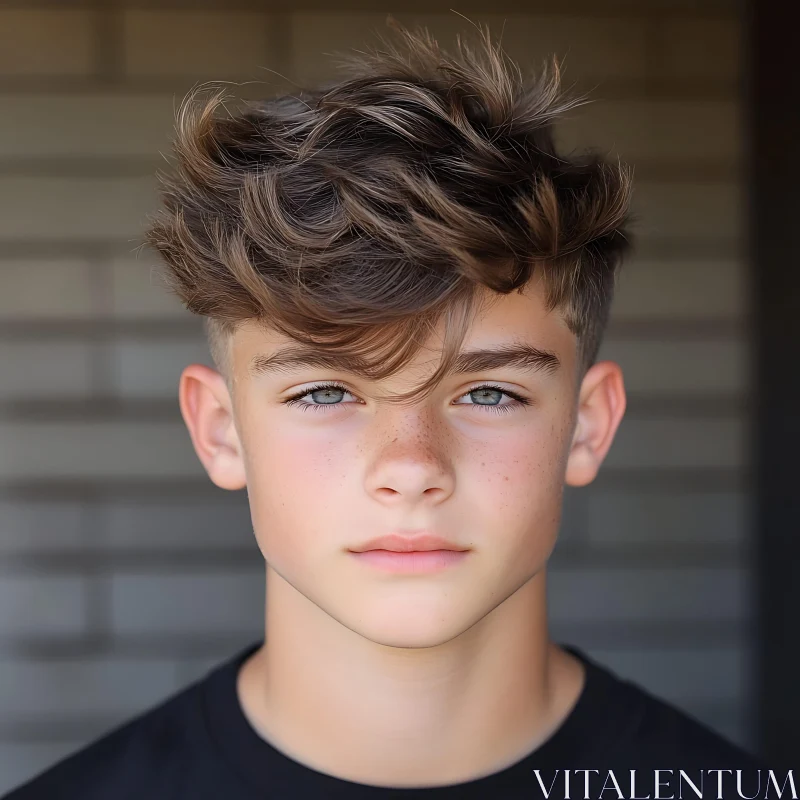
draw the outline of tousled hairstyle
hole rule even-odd
[[[476,312],[478,298],[520,291],[533,279],[541,281],[548,310],[559,309],[578,342],[579,367],[585,371],[595,360],[608,317],[617,269],[627,249],[631,179],[629,169],[592,153],[570,158],[556,152],[552,123],[582,101],[562,94],[557,60],[545,65],[537,76],[527,78],[481,25],[476,44],[458,36],[455,53],[444,51],[424,27],[411,32],[389,19],[396,36],[344,60],[345,76],[336,83],[254,103],[230,113],[224,90],[190,92],[177,113],[174,173],[161,176],[162,202],[145,236],[164,259],[168,286],[192,313],[204,316],[212,357],[223,374],[228,370],[228,341],[240,322],[254,319],[302,344],[352,357],[365,376],[381,380],[407,364],[442,321],[444,333],[440,366],[420,387],[386,399],[402,401],[432,390],[453,365]]]

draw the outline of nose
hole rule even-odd
[[[413,505],[421,503],[433,505],[439,504],[448,498],[454,490],[455,480],[451,463],[446,451],[446,443],[442,438],[423,426],[417,426],[410,430],[406,429],[404,433],[395,433],[386,443],[379,447],[366,476],[366,488],[369,494],[381,503],[395,506],[399,504]]]

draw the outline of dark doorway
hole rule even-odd
[[[747,65],[745,80],[748,104],[751,236],[750,245],[754,324],[754,374],[753,437],[756,499],[754,527],[759,607],[755,633],[758,646],[758,684],[757,711],[762,754],[770,767],[796,768],[800,763],[800,485],[800,367],[800,266],[798,236],[800,224],[800,71],[793,4],[780,0],[752,0],[744,20]]]

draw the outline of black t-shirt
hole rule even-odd
[[[257,800],[279,798],[340,798],[350,800],[394,798],[421,800],[540,798],[583,798],[587,775],[590,798],[698,797],[681,775],[681,769],[705,797],[718,798],[718,775],[722,781],[722,797],[737,797],[736,770],[742,770],[742,796],[756,796],[758,768],[762,769],[761,798],[767,781],[766,766],[683,712],[589,658],[584,651],[567,644],[560,645],[584,662],[587,677],[580,697],[558,729],[538,748],[516,763],[488,776],[454,785],[419,788],[393,788],[355,783],[316,771],[288,757],[258,735],[242,712],[235,685],[241,664],[262,644],[258,641],[243,650],[176,695],[117,728],[6,795],[5,800]],[[570,795],[565,794],[565,774],[569,773]],[[631,770],[635,770],[635,784],[631,786]]]

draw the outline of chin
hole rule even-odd
[[[360,615],[341,620],[346,626],[365,639],[384,646],[398,648],[427,648],[442,645],[462,634],[474,624],[476,618],[465,615],[463,607],[459,612],[453,608],[435,608],[423,609],[418,606],[413,611],[407,607],[401,611],[388,608],[381,609],[373,605],[368,615]]]
[[[355,632],[376,644],[387,647],[405,649],[421,649],[439,646],[451,641],[466,630],[468,626],[445,629],[433,629],[429,626],[424,629],[411,625],[403,627],[394,625],[390,626],[385,626],[374,629],[354,628]]]

